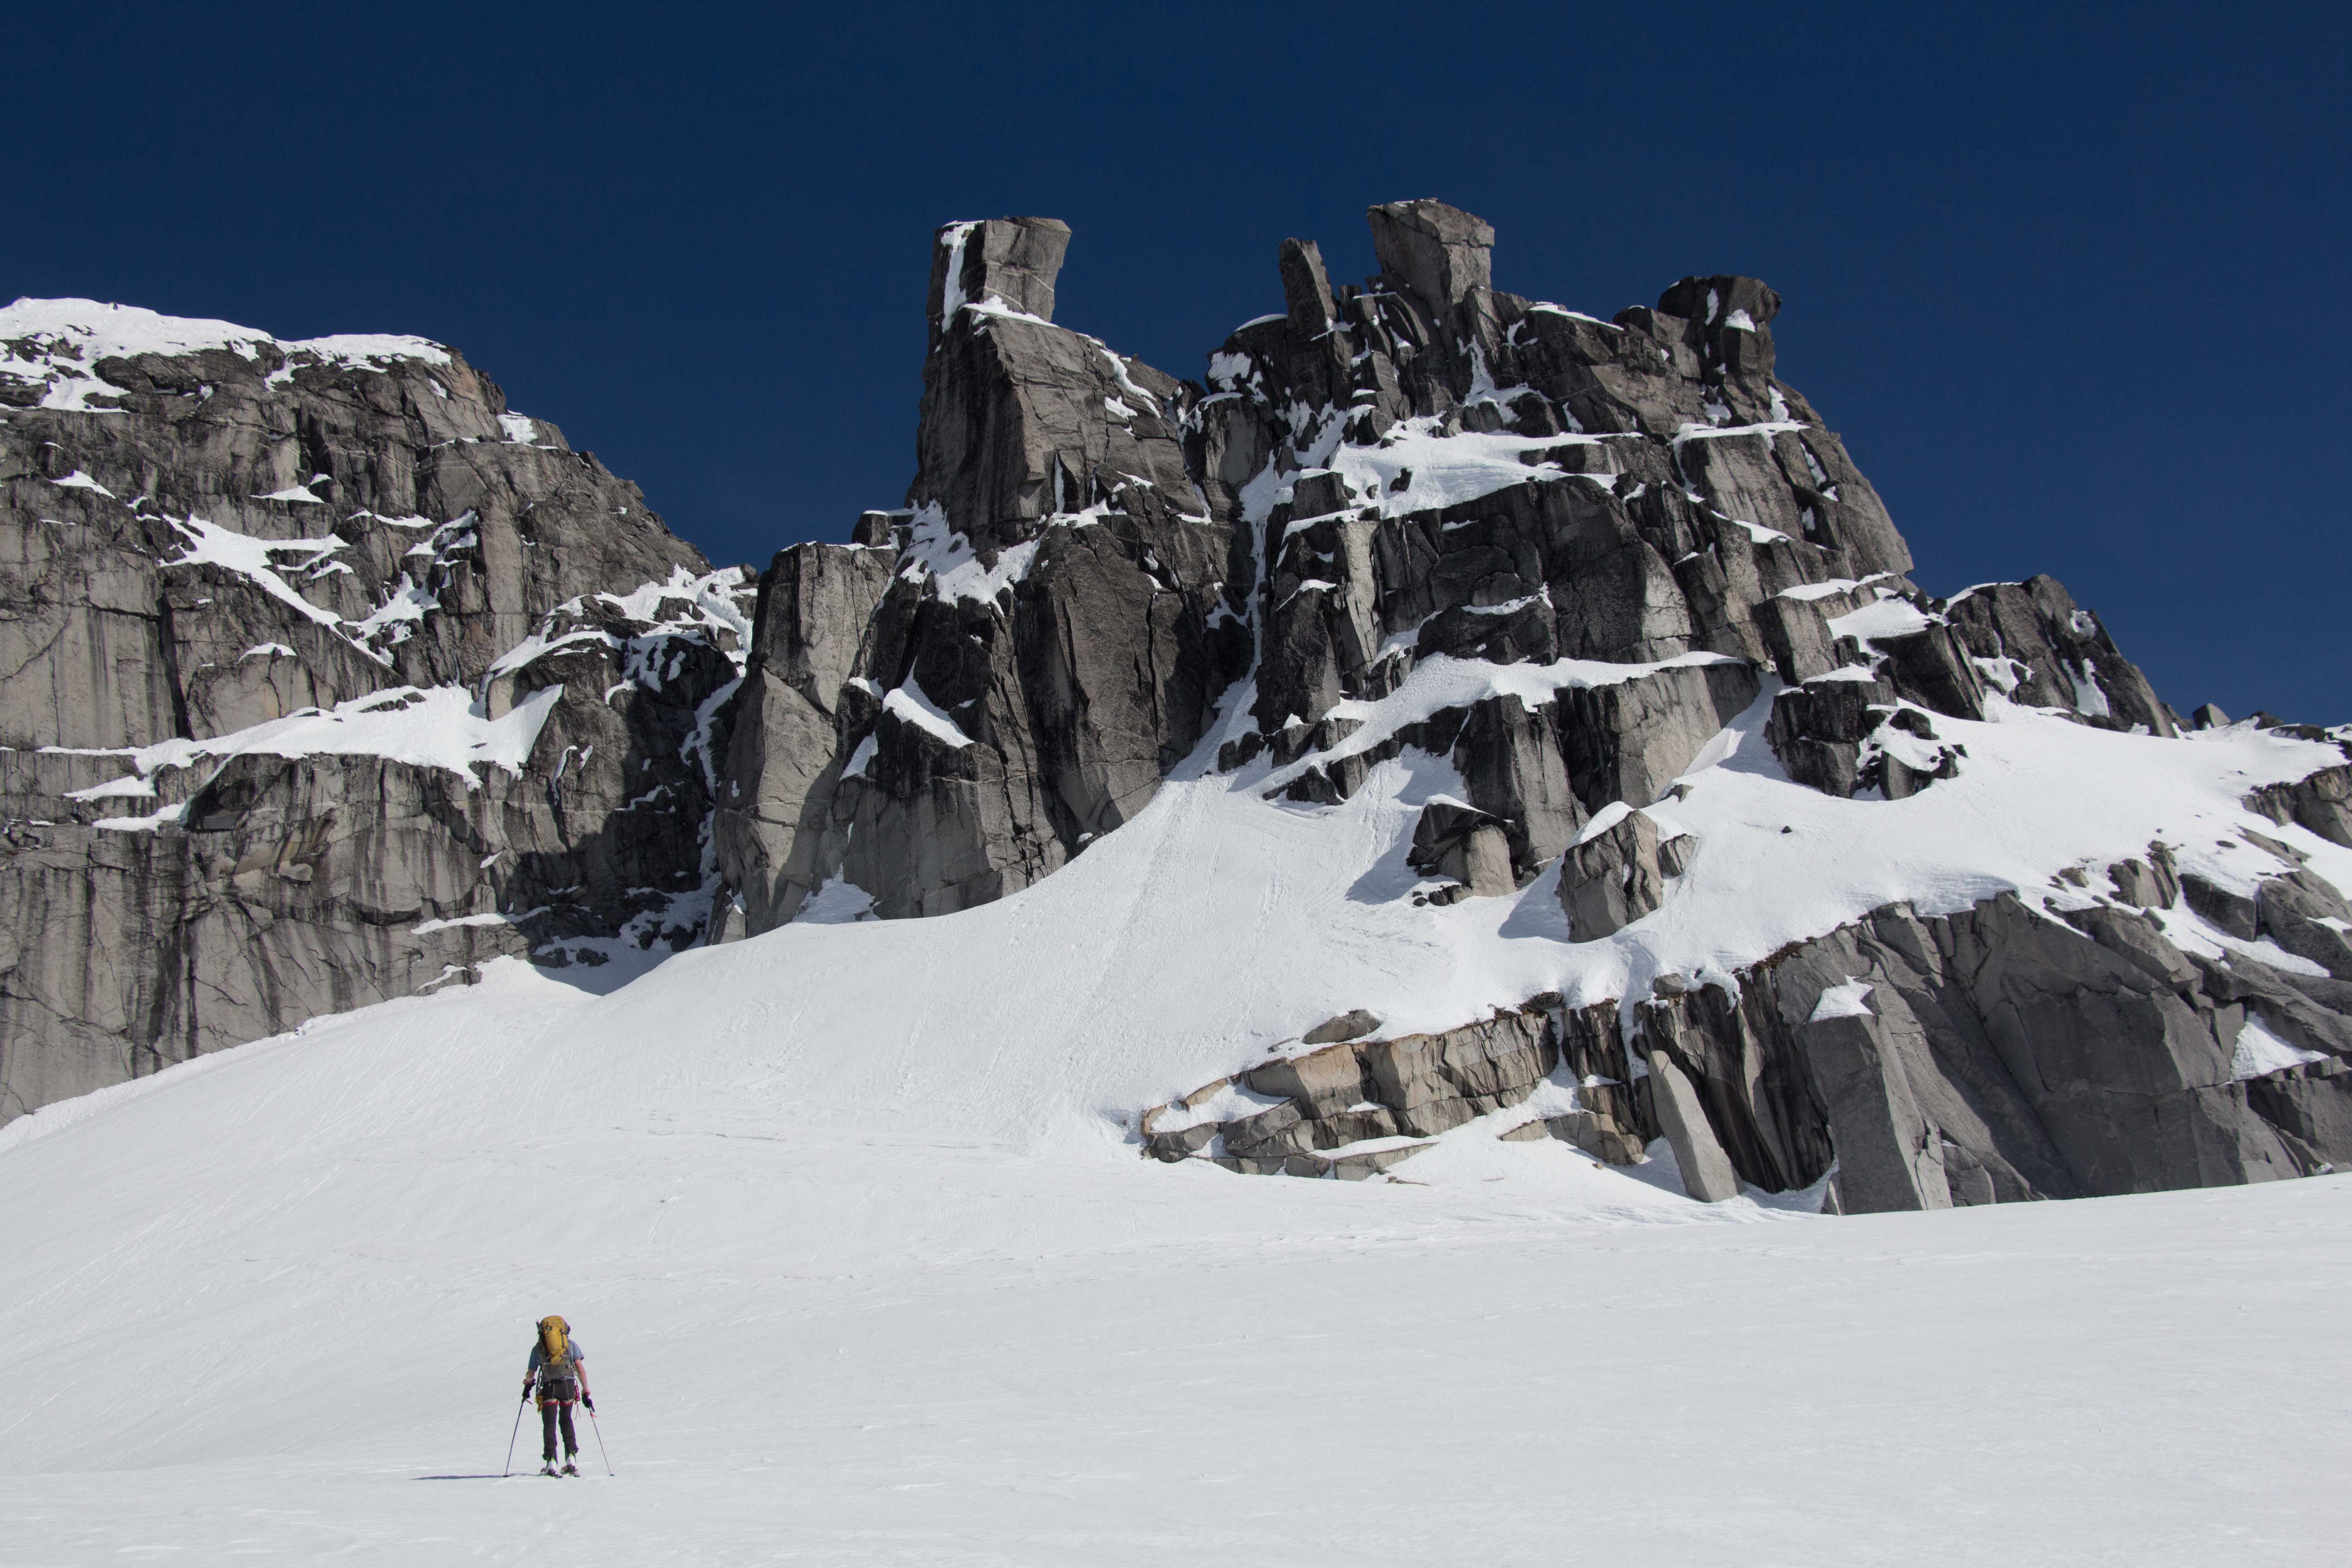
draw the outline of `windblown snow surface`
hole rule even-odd
[[[1444,763],[1409,754],[1328,809],[1266,803],[1266,773],[1179,774],[1135,820],[1020,895],[938,921],[797,924],[586,989],[502,960],[478,984],[353,1013],[50,1109],[0,1130],[0,1558],[14,1563],[1097,1564],[2318,1563],[2352,1541],[2342,1305],[2352,1288],[2352,1184],[2338,1177],[2239,1189],[1845,1219],[1807,1214],[1803,1196],[1693,1204],[1664,1157],[1622,1172],[1473,1122],[1382,1183],[1255,1178],[1137,1158],[1135,1112],[1245,1065],[1344,1007],[1370,1007],[1394,1030],[1459,1022],[1544,988],[1612,995],[1658,972],[1719,973],[1899,896],[1933,913],[2007,888],[2053,897],[2053,872],[2175,844],[2185,867],[2240,885],[2259,873],[2244,828],[2284,838],[2351,886],[2352,853],[2243,814],[2245,791],[2332,762],[2332,749],[2244,728],[2172,742],[2111,734],[2012,708],[1984,725],[1937,720],[1969,753],[1961,775],[1902,802],[1834,800],[1788,784],[1759,739],[1769,696],[1704,752],[1668,816],[1699,847],[1664,909],[1601,943],[1566,944],[1550,875],[1517,896],[1417,909],[1402,857],[1418,802],[1460,786]],[[585,1346],[615,1478],[574,1482],[499,1478],[532,1320],[565,1314]]]

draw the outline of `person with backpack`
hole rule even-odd
[[[542,1474],[555,1477],[559,1428],[563,1447],[562,1475],[578,1476],[576,1458],[579,1450],[571,1406],[579,1402],[593,1415],[595,1408],[584,1377],[584,1355],[562,1317],[551,1315],[540,1321],[530,1356],[522,1394],[527,1400],[536,1393],[542,1427]]]

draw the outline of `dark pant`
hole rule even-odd
[[[541,1404],[540,1412],[542,1426],[542,1459],[551,1462],[557,1457],[557,1436],[560,1426],[564,1455],[568,1458],[577,1455],[580,1448],[575,1436],[572,1404],[549,1401]]]

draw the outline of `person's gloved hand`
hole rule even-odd
[[[583,1403],[588,1412],[593,1415],[596,1412],[593,1397],[583,1397]]]
[[[532,1391],[532,1384],[528,1379],[522,1386],[520,1398],[529,1398]]]

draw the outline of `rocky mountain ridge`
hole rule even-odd
[[[284,344],[246,329],[82,301],[22,301],[0,313],[0,490],[7,518],[0,531],[0,796],[5,796],[5,949],[0,960],[0,1115],[9,1115],[333,1012],[468,977],[487,956],[529,952],[541,963],[600,962],[614,941],[699,933],[717,882],[706,865],[709,799],[751,597],[748,573],[712,570],[590,455],[571,452],[556,427],[509,410],[499,389],[453,351],[415,339],[342,338]]]
[[[1328,806],[1407,752],[1449,759],[1465,787],[1423,807],[1411,850],[1428,902],[1517,893],[1551,867],[1574,941],[1604,939],[1657,910],[1693,851],[1644,811],[1769,689],[1768,742],[1790,781],[1832,795],[1896,802],[1960,772],[1967,752],[1937,726],[2028,708],[2095,727],[2169,740],[2184,728],[2092,616],[2046,577],[1934,599],[1908,583],[1909,552],[1833,433],[1773,371],[1777,294],[1751,279],[1689,279],[1609,323],[1494,290],[1486,226],[1425,201],[1371,210],[1380,278],[1335,290],[1312,243],[1282,247],[1285,312],[1245,325],[1212,358],[1206,384],[1181,384],[1049,321],[1066,228],[1037,218],[947,226],[937,238],[919,474],[901,512],[868,514],[856,547],[795,546],[768,574],[751,679],[778,720],[740,728],[721,809],[723,855],[755,932],[802,908],[931,913],[1025,885],[1129,814],[1205,729],[1208,705],[1247,668],[1249,724],[1219,749],[1220,769],[1264,768],[1267,799]],[[2347,1051],[2341,898],[2283,846],[2252,900],[2190,879],[2313,972],[2183,952],[2141,910],[2180,903],[2170,872],[2114,868],[2115,899],[2055,921],[2009,897],[1927,921],[1897,904],[1738,974],[1568,1009],[1556,995],[1447,1033],[1288,1055],[1147,1114],[1139,1129],[1151,1152],[1268,1173],[1372,1174],[1471,1119],[1497,1113],[1627,1160],[1664,1135],[1698,1194],[1809,1187],[1839,1172],[1833,1202],[1864,1209],[2129,1190],[2312,1171],[2350,1152],[2336,1080]],[[2339,767],[2302,786],[2311,829],[2347,846]],[[2250,1026],[2278,1050],[2251,1077],[2236,1044]],[[1567,1069],[1566,1109],[1527,1112]],[[858,659],[820,670],[810,651],[831,646]]]
[[[1612,1163],[1671,1155],[1694,1196],[1804,1190],[1842,1209],[1937,1206],[2293,1175],[2352,1157],[2352,1009],[2346,732],[2181,721],[2085,610],[2046,577],[1935,598],[1909,582],[1909,551],[1838,438],[1775,370],[1776,293],[1753,279],[1690,278],[1609,322],[1494,289],[1489,226],[1426,200],[1370,209],[1379,277],[1335,288],[1310,241],[1280,247],[1283,310],[1241,327],[1188,383],[1051,321],[1067,227],[1040,217],[947,225],[934,238],[917,473],[900,508],[866,513],[848,545],[792,545],[746,590],[659,529],[638,498],[436,344],[279,344],[212,322],[201,345],[107,354],[102,328],[16,335],[0,461],[25,535],[23,580],[0,599],[62,627],[11,668],[6,761],[43,855],[8,862],[22,911],[41,918],[79,873],[110,952],[182,931],[168,986],[118,963],[98,1007],[66,948],[28,947],[8,973],[0,1078],[23,1108],[53,1097],[13,1064],[130,1041],[130,1071],[254,1026],[451,978],[499,950],[574,963],[625,942],[730,940],[802,921],[944,914],[1018,892],[1138,816],[1172,775],[1219,774],[1277,811],[1327,812],[1409,775],[1419,806],[1390,896],[1433,910],[1503,900],[1584,979],[1433,1033],[1383,1038],[1369,1014],[1284,1042],[1237,1011],[1234,1076],[1138,1117],[1145,1152],[1262,1173],[1374,1174],[1461,1128],[1563,1139]],[[1995,727],[2059,723],[2154,746],[2259,745],[2272,781],[2223,800],[2228,833],[2193,845],[2170,822],[2137,858],[2049,861],[1982,894],[1843,905],[1766,949],[1727,936],[1696,968],[1659,968],[1655,933],[1769,828],[1681,805],[1763,767],[1783,821],[1898,825],[1923,792],[1973,791]],[[267,619],[306,685],[271,684],[226,658],[226,616]],[[224,940],[270,955],[226,1009],[206,994]],[[75,728],[52,716],[83,683],[121,718]],[[302,532],[309,505],[341,512],[331,532]],[[44,601],[59,563],[89,586]]]

